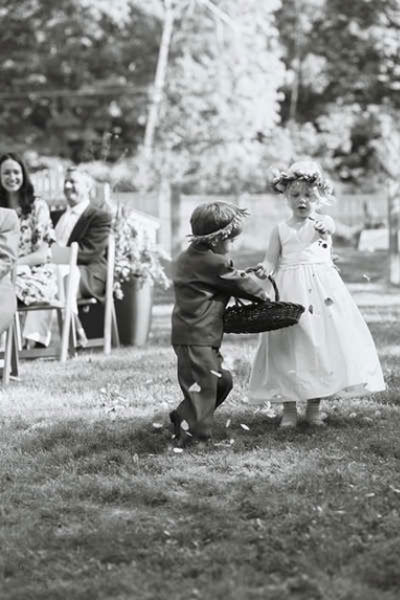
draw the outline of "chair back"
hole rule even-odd
[[[106,290],[106,297],[112,297],[113,289],[114,277],[115,255],[115,241],[114,234],[111,232],[108,237],[107,248],[107,267]]]
[[[76,265],[77,261],[78,249],[78,242],[74,242],[68,247],[58,245],[57,243],[53,244],[51,248],[51,262],[55,264],[63,264],[71,266],[69,267]]]

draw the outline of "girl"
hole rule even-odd
[[[372,337],[364,320],[339,275],[331,259],[331,236],[334,231],[334,222],[330,216],[317,214],[316,210],[332,197],[332,189],[322,174],[317,164],[311,161],[300,161],[292,165],[288,172],[282,172],[273,180],[274,190],[285,194],[292,212],[291,218],[275,227],[271,235],[265,261],[256,267],[256,274],[264,279],[270,271],[274,272],[276,281],[282,300],[302,304],[306,309],[297,325],[286,329],[260,334],[258,346],[251,373],[249,394],[252,399],[283,403],[284,409],[280,427],[294,427],[297,423],[296,401],[307,400],[306,421],[312,425],[323,425],[319,410],[320,400],[342,391],[354,393],[361,390],[362,394],[381,391],[385,389],[381,368]]]

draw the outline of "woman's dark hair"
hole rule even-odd
[[[9,152],[0,156],[0,171],[1,169],[1,165],[7,160],[12,160],[16,162],[20,165],[22,171],[23,179],[22,185],[19,191],[19,202],[23,216],[31,212],[35,196],[33,185],[23,159],[16,153]],[[9,207],[9,202],[8,193],[3,186],[0,178],[0,207]]]

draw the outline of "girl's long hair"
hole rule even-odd
[[[21,211],[24,216],[31,212],[33,203],[35,198],[34,189],[32,182],[24,162],[18,154],[11,152],[0,155],[0,171],[1,169],[1,165],[7,160],[12,160],[16,162],[20,165],[22,171],[23,179],[22,185],[18,192],[19,196],[19,203]],[[9,200],[8,193],[4,188],[1,182],[1,177],[0,180],[0,206],[8,208],[9,206]]]

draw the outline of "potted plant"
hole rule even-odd
[[[123,209],[118,208],[113,221],[113,228],[115,239],[114,290],[116,314],[121,344],[141,346],[148,340],[151,323],[154,284],[160,285],[166,289],[170,283],[165,273],[161,260],[166,257],[160,248],[150,240],[148,233],[134,222],[134,217],[127,215]]]

